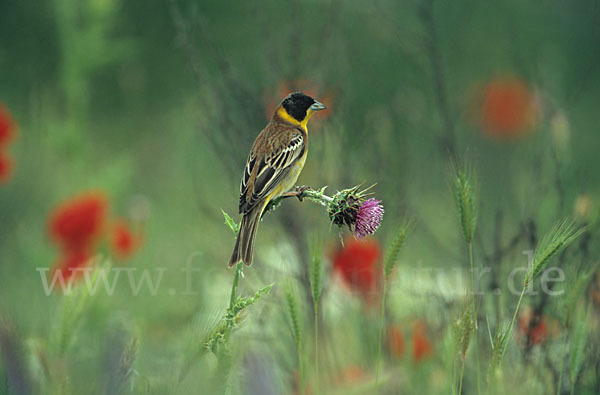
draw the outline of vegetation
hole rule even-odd
[[[600,252],[597,105],[600,99],[597,2],[562,2],[382,1],[201,2],[194,0],[49,0],[0,3],[0,394],[470,394],[600,394]],[[251,145],[281,99],[292,90],[303,90],[329,107],[310,119],[308,160],[298,182],[306,186],[268,206],[258,232],[253,266],[227,267],[240,220],[237,211],[240,178]]]

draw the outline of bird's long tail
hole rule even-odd
[[[229,263],[229,267],[235,266],[241,259],[245,265],[250,266],[252,263],[255,237],[260,219],[266,205],[266,201],[259,204],[253,209],[244,215],[241,222],[240,228],[233,252]]]

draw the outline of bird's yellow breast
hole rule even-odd
[[[292,166],[288,174],[279,184],[273,191],[269,196],[269,200],[273,199],[280,196],[284,193],[289,191],[294,187],[299,176],[304,166],[307,156],[308,149],[306,148],[301,158],[298,159]]]

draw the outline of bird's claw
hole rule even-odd
[[[304,185],[302,186],[296,186],[296,190],[295,192],[296,196],[301,203],[303,200],[303,195],[302,197],[303,192],[312,189],[308,186]]]

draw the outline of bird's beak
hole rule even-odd
[[[327,108],[325,105],[317,101],[315,101],[310,107],[311,110],[313,111],[317,111],[322,110]]]

